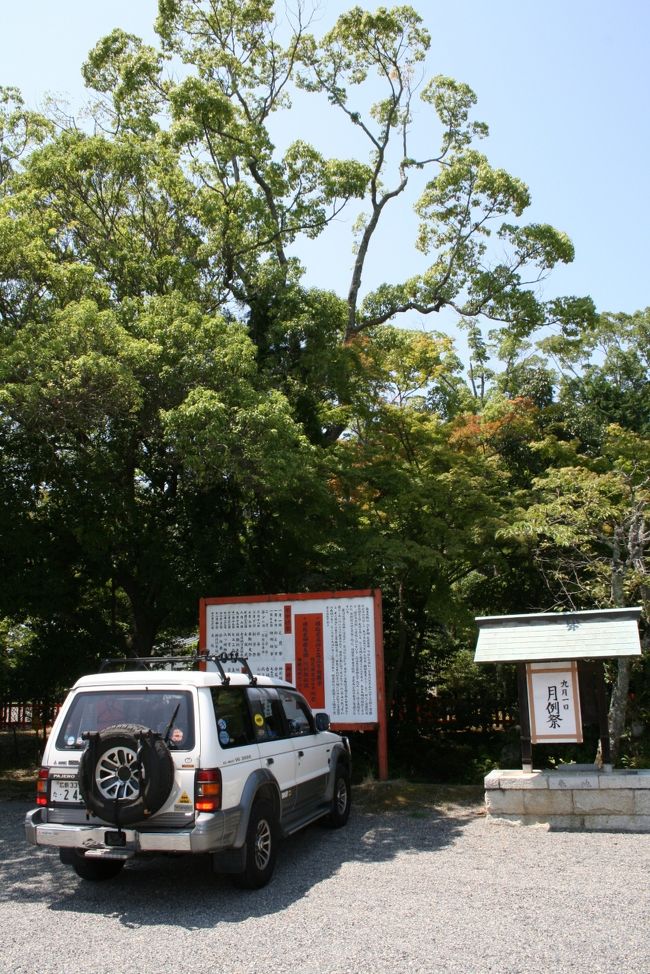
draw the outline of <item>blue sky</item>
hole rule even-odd
[[[631,312],[650,305],[650,278],[647,271],[650,231],[650,195],[647,189],[650,116],[647,103],[650,92],[650,5],[644,0],[625,0],[615,5],[604,0],[478,0],[414,0],[413,5],[432,34],[432,47],[427,66],[429,74],[447,74],[470,84],[479,96],[476,117],[490,124],[490,138],[481,145],[493,164],[506,168],[529,184],[533,201],[526,218],[551,223],[567,232],[577,248],[574,264],[558,269],[544,285],[545,294],[591,294],[600,310]],[[151,39],[156,0],[24,0],[19,4],[4,1],[0,9],[0,84],[18,85],[30,105],[37,106],[47,92],[69,95],[73,105],[84,97],[79,68],[89,48],[115,25]],[[413,246],[413,222],[397,211],[374,256],[365,284],[397,278],[419,264]],[[331,236],[309,252],[309,281],[345,293],[351,259],[349,245],[350,218],[342,220]],[[307,116],[298,104],[289,123],[293,134],[324,138],[333,155],[347,155],[344,130],[323,130],[323,120]],[[320,22],[324,28],[352,4],[336,0],[321,0]],[[376,4],[365,1],[359,5],[374,9]]]

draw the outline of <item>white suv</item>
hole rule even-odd
[[[47,743],[37,786],[37,808],[27,814],[25,826],[29,843],[59,847],[61,861],[72,866],[83,879],[100,880],[115,877],[128,859],[146,853],[210,853],[215,871],[231,873],[236,884],[253,889],[265,885],[272,875],[279,839],[319,819],[334,827],[344,826],[350,813],[350,756],[348,740],[330,731],[326,713],[313,714],[304,698],[288,683],[252,674],[242,659],[246,673],[225,674],[221,658],[211,657],[218,669],[211,671],[143,670],[85,676],[75,684],[60,711]]]

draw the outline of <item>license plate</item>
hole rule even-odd
[[[50,801],[60,803],[81,803],[82,801],[78,786],[77,779],[51,779]]]

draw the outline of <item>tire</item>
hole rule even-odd
[[[81,757],[79,769],[79,783],[82,796],[88,810],[101,819],[119,826],[129,825],[145,819],[160,809],[170,794],[174,780],[174,764],[170,752],[161,737],[144,726],[132,724],[121,724],[106,728],[91,738]]]
[[[346,825],[349,818],[351,807],[351,787],[349,771],[344,765],[338,764],[335,772],[334,791],[330,811],[324,822],[329,828],[340,828]]]
[[[84,857],[83,853],[71,848],[61,848],[59,852],[61,862],[67,865],[72,865],[78,876],[86,881],[105,881],[116,877],[121,871],[125,863],[121,860],[107,860],[88,859]]]
[[[233,884],[244,889],[259,889],[268,883],[273,873],[276,858],[279,832],[276,817],[272,803],[265,799],[258,799],[252,807],[246,836],[245,866],[243,871],[233,875]]]

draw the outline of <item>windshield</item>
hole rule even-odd
[[[86,743],[82,736],[85,731],[99,731],[116,724],[134,724],[144,726],[164,735],[171,750],[191,750],[194,745],[194,729],[191,693],[184,691],[146,690],[131,691],[123,690],[79,692],[73,700],[57,739],[56,747],[63,750],[80,750]]]

